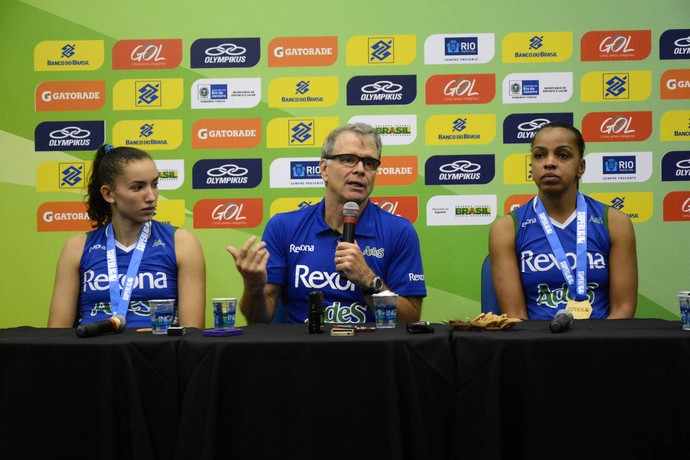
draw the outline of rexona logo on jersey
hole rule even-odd
[[[690,70],[686,69],[675,69],[664,72],[661,78],[661,82],[660,95],[661,99],[690,99]]]
[[[430,157],[425,164],[425,185],[473,185],[486,184],[492,181],[495,175],[495,157],[492,153],[483,155],[438,155]]]
[[[653,214],[653,193],[649,192],[616,192],[612,193],[595,193],[587,194],[592,198],[606,204],[625,213],[634,222],[644,222],[649,220]]]
[[[690,59],[690,29],[672,29],[662,33],[659,40],[659,47],[660,59],[664,60],[683,59]]]
[[[572,97],[573,91],[573,74],[570,72],[553,72],[551,73],[540,73],[524,74],[522,73],[510,74],[504,78],[502,85],[503,95],[503,103],[553,103],[566,102]]]
[[[512,114],[505,118],[503,124],[503,143],[531,143],[537,130],[545,124],[556,121],[565,122],[573,125],[573,113],[526,113],[522,114]]]
[[[646,71],[590,72],[586,73],[581,80],[581,102],[587,102],[620,101],[644,101],[650,97],[652,88],[652,72]]]
[[[638,142],[646,140],[650,137],[652,130],[652,111],[640,111],[638,112],[594,112],[586,114],[582,122],[582,133],[586,142]]]
[[[671,192],[664,197],[663,204],[663,221],[690,221],[690,191],[674,191],[676,192]]]
[[[268,67],[292,67],[315,66],[330,66],[336,62],[338,55],[338,36],[324,36],[322,37],[279,37],[270,41],[268,48]]]
[[[581,61],[624,61],[643,60],[647,58],[651,51],[651,30],[622,30],[618,31],[592,31],[585,33],[581,39]]]
[[[449,226],[472,225],[486,225],[491,223],[495,220],[497,203],[496,195],[448,195],[444,196],[433,196],[426,204],[427,226]]]
[[[35,145],[35,151],[94,151],[104,143],[105,135],[105,121],[62,121],[60,122],[43,122],[37,126],[34,133]]]
[[[383,76],[355,76],[348,81],[346,89],[347,95],[347,105],[351,106],[366,105],[406,105],[412,103],[416,98],[417,94],[416,75],[385,75]]]
[[[194,228],[254,228],[260,225],[263,220],[263,199],[259,198],[251,198],[241,199],[230,198],[226,199],[204,199],[197,202],[194,206]]]
[[[686,181],[690,180],[690,151],[671,151],[664,155],[662,159],[661,168],[662,168],[661,177],[662,181]]]
[[[672,110],[664,113],[661,118],[660,129],[660,136],[662,141],[690,141],[690,110]]]
[[[182,120],[161,120],[151,119],[147,120],[128,120],[117,122],[113,128],[113,144],[139,148],[145,150],[171,150],[179,148],[182,143],[183,133],[183,124]]]
[[[346,66],[396,66],[412,64],[416,57],[416,35],[391,35],[389,36],[355,36],[349,39],[346,45]]]
[[[34,71],[73,71],[96,70],[102,66],[104,61],[104,40],[66,40],[64,41],[42,41],[37,44],[34,49]]]
[[[487,144],[493,141],[496,133],[495,130],[496,118],[495,114],[454,114],[450,115],[435,115],[430,117],[426,123],[426,145],[451,145],[474,144]]]
[[[272,202],[270,206],[270,217],[278,213],[294,211],[314,205],[318,204],[324,197],[297,197],[295,198],[279,198]]]
[[[180,65],[182,58],[182,39],[151,39],[149,40],[121,40],[115,43],[112,50],[112,66],[113,70],[167,69],[172,69],[176,68]]]
[[[382,163],[377,170],[376,177],[376,186],[408,186],[413,184],[416,180],[418,176],[418,160],[417,156],[390,156],[384,155],[381,159]]]
[[[339,117],[317,117],[315,118],[274,118],[269,121],[266,128],[267,136],[267,148],[302,148],[306,147],[317,148],[321,148],[325,139],[330,132],[339,126]]]
[[[225,109],[252,108],[258,105],[261,99],[261,78],[235,78],[233,79],[201,79],[194,82],[191,86],[191,94],[190,96],[192,109]]]
[[[282,77],[274,79],[270,82],[268,90],[269,94],[269,107],[329,107],[336,103],[339,97],[338,88],[338,77]]]
[[[410,221],[411,223],[415,223],[418,217],[418,196],[378,196],[376,197],[370,197],[371,202],[385,211],[391,214],[403,217]]]
[[[323,187],[324,183],[321,174],[319,157],[305,157],[301,158],[279,158],[273,161],[270,166],[270,188],[315,187]]]
[[[37,211],[37,232],[70,231],[87,231],[92,230],[92,225],[87,213],[85,202],[47,202],[40,205]]]
[[[642,182],[646,181],[651,177],[652,169],[652,152],[632,152],[610,153],[602,153],[594,152],[585,156],[587,168],[582,178],[583,183],[629,182]]]
[[[98,110],[104,105],[105,99],[105,81],[101,80],[99,81],[76,81],[54,82],[42,82],[36,87],[35,94],[35,105],[36,111],[81,111]]]
[[[447,35],[437,34],[427,37],[424,44],[424,64],[481,64],[490,62],[494,58],[495,48],[495,38],[494,34],[488,33],[481,33],[479,34],[457,34]]]
[[[174,190],[180,188],[184,181],[185,176],[184,171],[184,160],[180,159],[162,160],[158,159],[154,159],[159,174],[158,185],[159,190]]]
[[[518,154],[510,154],[504,161],[503,169],[504,173],[504,183],[513,185],[516,184],[533,184],[533,180],[531,158],[531,154]]]
[[[87,188],[87,179],[90,174],[92,161],[76,161],[44,162],[39,165],[36,172],[36,192],[78,191],[82,192]]]
[[[183,89],[183,78],[162,78],[148,80],[128,79],[117,81],[113,89],[113,110],[171,110],[176,109],[181,105],[184,96]]]
[[[504,203],[504,215],[508,214],[513,211],[517,210],[521,206],[527,204],[530,200],[536,196],[535,194],[516,194],[508,197]]]
[[[496,90],[495,74],[454,74],[452,75],[435,75],[430,77],[427,81],[425,86],[426,100],[426,105],[441,104],[483,104],[491,102],[494,99]]]
[[[192,149],[216,149],[251,148],[255,147],[259,144],[262,137],[262,123],[260,118],[244,119],[236,118],[229,119],[204,119],[196,121],[192,128]]]
[[[521,32],[519,33],[510,33],[505,36],[502,41],[502,62],[506,63],[563,62],[569,60],[572,54],[572,32]]]
[[[190,58],[191,68],[232,68],[253,67],[260,61],[260,38],[217,38],[215,39],[200,39],[195,41],[191,46]]]
[[[354,123],[358,122],[367,124],[375,128],[377,133],[380,137],[383,145],[406,145],[410,144],[416,139],[417,133],[417,116],[413,114],[409,115],[364,115],[351,117],[348,123]]]
[[[262,180],[262,160],[259,158],[255,159],[218,159],[200,160],[193,165],[193,189],[199,189],[222,188],[253,188],[259,185]]]

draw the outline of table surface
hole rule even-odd
[[[679,321],[639,319],[577,321],[573,327],[559,334],[550,333],[547,321],[524,321],[508,332],[453,331],[448,325],[435,324],[435,334],[409,334],[402,327],[345,337],[308,333],[306,325],[254,325],[245,327],[242,336],[206,337],[193,328],[183,337],[154,336],[132,330],[93,338],[77,338],[73,329],[12,328],[0,331],[0,457],[5,458],[258,458],[433,458],[628,458],[687,458],[690,446],[690,391],[690,332],[681,330]]]

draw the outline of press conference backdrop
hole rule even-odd
[[[0,4],[1,55],[0,188],[3,223],[1,230],[0,327],[46,324],[56,260],[68,236],[90,229],[83,203],[84,187],[95,149],[103,142],[141,147],[153,154],[161,173],[158,219],[192,230],[202,242],[208,266],[208,297],[241,295],[242,284],[225,246],[242,244],[250,235],[260,235],[270,215],[314,203],[324,194],[318,171],[319,146],[332,128],[356,119],[377,126],[384,140],[384,157],[372,201],[411,220],[420,234],[428,293],[422,319],[436,321],[473,316],[479,312],[481,262],[486,255],[489,225],[499,216],[530,198],[536,189],[530,178],[529,143],[536,128],[546,120],[566,120],[582,127],[587,143],[587,170],[580,190],[629,214],[637,234],[640,276],[638,317],[677,318],[676,291],[690,288],[687,247],[690,221],[690,6],[686,0],[607,2],[424,1],[181,2],[22,1],[2,0]]]

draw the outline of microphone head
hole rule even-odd
[[[118,333],[123,331],[126,327],[126,321],[125,317],[116,314],[111,318],[114,323],[116,327],[114,331]]]
[[[351,201],[346,203],[345,204],[343,208],[343,216],[346,217],[351,217],[356,218],[358,217],[360,212],[359,206],[356,202]]]

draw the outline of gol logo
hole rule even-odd
[[[405,186],[413,184],[416,180],[418,176],[417,156],[383,156],[381,164],[377,171],[376,182],[376,186]]]
[[[263,199],[259,198],[250,198],[246,199],[206,199],[198,201],[194,207],[194,228],[254,228],[260,225],[263,220]]]
[[[41,232],[60,231],[87,231],[92,230],[91,222],[88,216],[85,203],[81,202],[46,202],[39,206],[37,213],[37,231]]]
[[[651,51],[651,30],[628,30],[626,31],[596,31],[588,32],[581,38],[581,61],[616,61],[642,60],[647,58]]]
[[[663,221],[690,221],[690,192],[684,191],[676,191],[668,194],[664,197],[663,206]]]
[[[406,218],[412,223],[415,223],[418,217],[418,196],[383,196],[381,197],[371,197],[372,203],[378,206],[385,211],[392,214]]]
[[[178,67],[182,59],[182,39],[159,39],[157,40],[123,40],[119,41],[113,46],[112,57],[112,66],[114,70],[145,69],[172,69]]]
[[[36,87],[35,96],[36,111],[78,111],[99,110],[104,104],[106,95],[105,81],[74,81],[52,82],[42,82]]]
[[[641,111],[639,112],[596,112],[586,114],[582,122],[582,130],[585,141],[590,142],[602,142],[643,141],[650,137],[652,130],[652,111]]]
[[[508,214],[523,205],[536,196],[535,194],[516,194],[508,197],[504,204],[504,214]]]
[[[431,77],[427,80],[425,88],[426,96],[426,104],[483,104],[491,102],[495,96],[495,74],[468,74],[466,75],[436,75]]]

